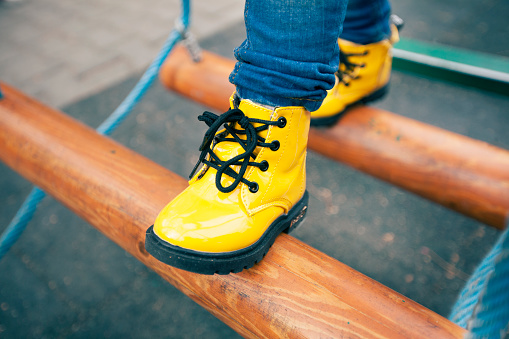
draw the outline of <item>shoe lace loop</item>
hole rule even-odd
[[[363,52],[359,53],[345,53],[340,50],[340,67],[336,73],[335,73],[341,83],[342,82],[345,86],[349,86],[350,82],[351,81],[359,78],[358,71],[359,73],[359,69],[365,67],[365,63],[359,64],[361,63],[354,63],[350,61],[349,57],[356,56],[364,56],[368,54],[367,50]]]
[[[258,162],[250,161],[257,157],[254,153],[257,146],[273,148],[280,143],[276,141],[269,143],[265,143],[266,139],[257,134],[267,129],[271,126],[278,126],[282,129],[286,123],[286,119],[280,119],[275,121],[256,119],[247,117],[240,109],[235,108],[229,110],[223,114],[219,115],[207,111],[198,117],[198,120],[206,123],[209,128],[205,134],[201,145],[199,149],[201,152],[199,159],[189,177],[192,178],[201,163],[207,166],[213,167],[217,170],[215,183],[218,190],[224,193],[228,193],[234,190],[241,182],[247,185],[251,192],[255,193],[258,189],[258,183],[246,180],[244,176],[247,170],[248,166],[255,166],[263,170],[269,165],[266,161]],[[223,162],[213,151],[215,146],[220,143],[226,141],[239,143],[245,151]],[[234,179],[233,183],[227,186],[222,186],[221,179],[223,175],[227,175]],[[231,166],[240,166],[239,171],[235,171]],[[217,133],[221,127],[224,127],[224,131]],[[241,129],[235,128],[236,122]],[[253,124],[261,124],[257,128]],[[240,136],[246,136],[242,139]]]

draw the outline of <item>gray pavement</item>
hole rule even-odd
[[[236,337],[234,332],[54,200],[46,198],[20,240],[0,263],[0,338],[73,338],[108,337],[159,338]],[[498,231],[310,152],[308,160],[308,187],[311,197],[307,222],[292,235],[446,317],[466,279],[497,238]],[[68,3],[52,0],[26,1],[0,4],[0,77],[38,98],[93,126],[97,126],[116,106],[136,82],[141,70],[156,53],[168,29],[157,24],[166,20],[149,5],[169,6],[178,2],[149,0],[141,5],[130,1],[75,1]],[[507,97],[394,71],[390,95],[375,106],[509,149]],[[156,84],[132,114],[113,135],[116,140],[183,176],[187,176],[192,167],[205,128],[195,118],[204,108],[172,94]],[[507,33],[506,15],[509,9],[505,1],[456,1],[427,3],[399,0],[393,2],[394,10],[407,20],[404,36],[505,55],[509,54],[509,41],[495,39]],[[226,12],[233,0],[213,2],[195,1],[194,30],[201,36],[204,47],[231,58],[231,49],[241,42],[244,36],[241,8]],[[0,163],[0,232],[6,226],[30,190],[31,184]],[[83,17],[99,27],[108,21],[109,28],[74,28],[82,34],[90,31],[87,53],[79,48],[87,40],[73,36],[70,17]],[[142,30],[112,25],[116,20],[134,25],[135,20],[146,20],[150,29],[120,53],[120,46]],[[75,37],[62,46],[63,53],[45,54],[41,36],[56,43],[62,35]],[[134,63],[139,60],[139,68],[128,66],[115,76],[116,63]],[[93,70],[88,77],[78,78],[87,63]],[[64,68],[58,81],[45,76],[60,72]],[[40,35],[31,25],[36,24],[44,34]],[[178,5],[172,5],[174,16]],[[39,23],[46,16],[47,24]],[[61,10],[58,15],[47,14]]]
[[[21,0],[13,2],[0,2],[0,79],[17,87],[53,107],[60,107],[95,93],[144,69],[157,53],[180,13],[180,0],[148,0],[144,1],[128,0],[76,0],[70,1],[48,0]],[[243,20],[243,2],[237,0],[201,1],[192,2],[193,31],[198,38],[205,38],[233,24]]]

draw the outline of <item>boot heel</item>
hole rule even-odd
[[[363,104],[366,104],[375,101],[379,100],[387,94],[389,90],[389,84],[386,85],[380,88],[374,92],[360,100]]]
[[[307,211],[307,206],[304,206],[297,215],[291,221],[290,226],[286,229],[283,231],[288,234],[293,231],[297,229],[305,218]]]

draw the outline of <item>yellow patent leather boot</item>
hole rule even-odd
[[[305,169],[306,151],[310,119],[309,112],[302,107],[265,108],[248,100],[239,100],[232,97],[230,110],[219,116],[207,111],[198,118],[210,126],[200,148],[202,152],[195,171],[202,162],[202,168],[191,178],[190,186],[166,206],[160,213],[153,226],[147,230],[145,245],[148,252],[160,261],[175,267],[202,274],[227,274],[249,268],[262,259],[280,233],[294,228],[301,222],[306,212],[308,196],[305,187]]]
[[[328,93],[321,106],[317,111],[311,112],[311,126],[324,126],[334,124],[349,107],[359,103],[367,103],[378,99],[384,96],[388,90],[392,64],[392,55],[391,51],[393,44],[399,41],[398,29],[393,25],[391,29],[392,31],[390,38],[379,42],[365,45],[356,44],[339,38],[338,43],[340,47],[340,65],[339,69],[336,73],[336,84]]]

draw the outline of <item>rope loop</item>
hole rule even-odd
[[[175,20],[175,25],[174,29],[180,34],[182,38],[182,42],[187,49],[191,57],[194,62],[199,62],[202,57],[202,50],[194,34],[189,31],[187,26],[183,23],[182,17]]]

